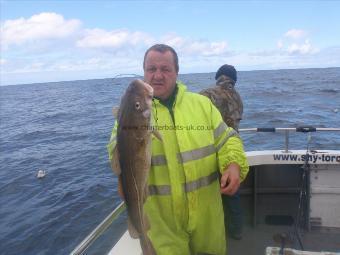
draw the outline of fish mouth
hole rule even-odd
[[[144,118],[148,118],[146,119],[150,118],[151,114],[151,110],[149,109],[147,109],[143,111],[142,114],[144,117]]]
[[[150,85],[147,83],[143,81],[143,84],[148,94],[148,95],[152,97],[153,95],[154,90],[151,85]]]
[[[149,110],[147,110],[152,108],[152,102],[154,90],[153,87],[144,81],[140,80],[140,81],[143,85],[145,90],[145,99],[148,109],[144,111],[143,114],[143,115],[145,118],[149,118],[151,114],[151,111]]]

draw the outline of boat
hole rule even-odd
[[[274,150],[264,150],[246,151],[250,169],[245,181],[241,184],[240,191],[244,222],[244,226],[242,240],[235,240],[228,238],[227,245],[228,254],[232,255],[247,254],[260,254],[273,255],[277,254],[304,255],[313,255],[320,254],[329,255],[340,254],[340,150],[309,149],[309,141],[313,132],[339,132],[340,128],[318,128],[310,127],[284,128],[256,128],[240,129],[239,133],[248,132],[282,133],[285,138],[285,147]],[[126,208],[123,202],[71,252],[72,255],[85,254],[88,249],[105,231]],[[138,239],[132,239],[126,230],[116,244],[112,244],[107,254],[112,255],[133,254],[142,254]],[[289,138],[291,132],[307,133],[306,149],[289,149]]]

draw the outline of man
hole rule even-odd
[[[238,92],[236,91],[235,86],[237,79],[237,72],[234,66],[226,64],[221,66],[215,74],[216,86],[211,88],[206,89],[200,92],[200,94],[207,96],[219,110],[221,114],[223,119],[228,126],[233,128],[234,130],[238,131],[240,120],[242,119],[243,109],[243,105],[242,100]]]
[[[223,210],[220,193],[233,195],[248,172],[248,166],[241,141],[236,132],[225,125],[219,112],[208,98],[186,91],[186,86],[177,81],[179,69],[177,52],[172,48],[163,44],[156,44],[147,50],[144,57],[144,80],[152,86],[154,90],[153,111],[155,126],[162,136],[162,141],[156,138],[152,140],[152,164],[149,176],[149,196],[145,203],[144,208],[151,225],[148,235],[158,255],[176,255],[209,254],[222,255],[226,254],[226,247]],[[113,142],[108,145],[110,156],[115,145],[112,138]],[[221,175],[220,182],[218,180],[218,171]],[[115,128],[112,135],[115,136]]]
[[[237,72],[234,66],[226,64],[220,67],[216,73],[215,78],[216,82],[216,86],[211,88],[206,89],[200,92],[200,94],[207,96],[219,110],[225,123],[230,127],[237,131],[239,127],[239,123],[242,118],[243,110],[243,104],[240,96],[234,87],[237,80]],[[228,233],[231,238],[238,240],[242,239],[242,215],[239,192],[238,191],[232,196],[222,194],[222,197],[225,214],[226,229],[228,229]]]

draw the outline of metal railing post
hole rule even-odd
[[[285,152],[288,153],[289,147],[289,130],[285,130]]]

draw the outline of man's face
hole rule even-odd
[[[173,91],[176,85],[177,76],[178,74],[175,67],[175,63],[174,58],[171,52],[167,51],[163,53],[156,51],[148,51],[145,61],[144,72],[144,80],[153,87],[154,91],[154,96],[159,98],[163,100],[167,99]]]

